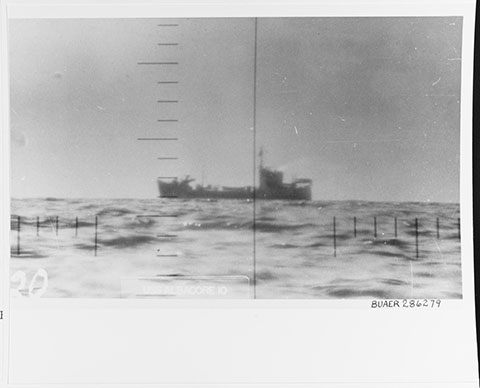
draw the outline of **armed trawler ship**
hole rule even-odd
[[[311,192],[312,180],[304,178],[298,179],[294,179],[292,183],[283,183],[283,172],[268,168],[263,165],[263,152],[261,149],[259,155],[260,156],[259,175],[260,183],[258,187],[249,186],[239,187],[228,187],[224,186],[218,187],[206,186],[198,184],[195,187],[189,184],[195,180],[187,176],[180,180],[177,178],[161,178],[157,179],[160,196],[160,198],[182,198],[229,199],[251,199],[284,200],[311,200]]]

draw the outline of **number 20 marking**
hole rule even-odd
[[[31,280],[28,289],[28,297],[40,298],[46,291],[48,287],[48,274],[44,269],[39,268]],[[16,271],[11,277],[11,282],[18,282],[16,288],[11,288],[11,296],[16,297],[23,297],[21,290],[24,290],[26,285],[26,273],[23,271]],[[42,285],[39,289],[35,290],[35,284],[38,277],[42,277],[43,281]]]

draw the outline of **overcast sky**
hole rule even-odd
[[[110,19],[70,20],[12,20],[9,25],[11,91],[12,197],[154,197],[158,195],[155,182],[157,177],[191,175],[200,181],[203,173],[205,183],[224,185],[252,185],[253,175],[254,19]],[[314,199],[359,199],[364,200],[457,202],[459,198],[459,150],[461,42],[462,18],[272,18],[258,20],[257,49],[257,107],[256,144],[265,148],[265,164],[284,170],[287,181],[293,176],[312,178]],[[143,137],[179,138],[171,141],[138,141]],[[138,62],[173,62],[178,64],[142,65]],[[178,160],[159,160],[163,157],[174,157]]]

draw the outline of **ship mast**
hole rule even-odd
[[[263,156],[264,154],[263,147],[260,147],[259,154],[260,164],[259,166],[261,170],[263,167]]]

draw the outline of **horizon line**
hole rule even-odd
[[[251,202],[255,200],[270,202],[339,202],[365,202],[388,203],[413,203],[436,204],[456,204],[460,205],[460,201],[446,201],[424,200],[380,200],[358,199],[323,199],[301,200],[279,200],[263,199],[259,198],[255,199],[239,199],[215,198],[216,201],[221,200],[229,200]],[[157,196],[153,197],[67,197],[45,196],[35,196],[18,197],[10,196],[10,200],[49,200],[151,200],[155,199],[158,200],[199,200],[197,199],[208,200],[208,198],[162,198]]]

